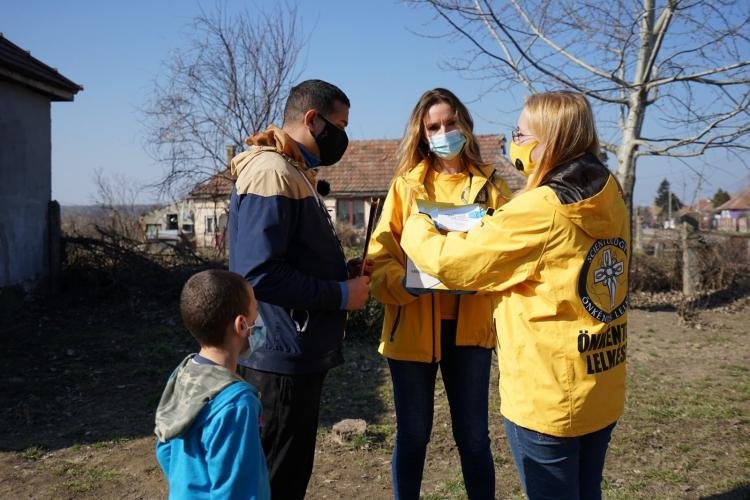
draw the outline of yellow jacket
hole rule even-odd
[[[379,221],[373,232],[367,256],[375,263],[370,284],[372,295],[384,305],[385,311],[379,353],[392,359],[427,362],[435,362],[441,360],[440,343],[440,299],[433,293],[416,297],[405,290],[403,284],[405,273],[405,257],[400,245],[403,224],[411,211],[414,199],[429,199],[423,182],[429,166],[422,162],[407,173],[394,179],[385,200]],[[492,301],[488,293],[459,296],[456,341],[456,345],[477,346],[492,348],[495,344],[495,335],[491,319]],[[507,201],[512,193],[490,165],[480,168],[469,166],[471,180],[468,200],[488,207],[497,208]]]
[[[437,277],[450,288],[494,292],[494,318],[498,335],[501,406],[502,414],[517,425],[551,435],[567,437],[580,436],[603,428],[615,421],[623,411],[625,388],[625,364],[627,340],[628,268],[630,241],[628,214],[617,182],[593,156],[587,155],[569,164],[557,167],[544,185],[519,195],[467,233],[439,234],[427,216],[417,214],[409,218],[404,228],[403,248],[422,270]]]

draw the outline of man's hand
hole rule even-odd
[[[367,276],[371,276],[372,272],[374,266],[372,261],[368,259],[365,261],[364,272],[362,272],[362,259],[357,257],[349,260],[347,263],[348,278],[353,278],[357,277],[361,275]]]
[[[361,309],[367,300],[369,293],[369,283],[370,279],[367,275],[346,280],[345,284],[348,289],[348,301],[346,307],[347,310],[352,310]]]

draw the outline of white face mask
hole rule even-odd
[[[457,129],[446,133],[429,137],[428,138],[430,149],[433,152],[442,159],[449,160],[455,158],[462,150],[466,142],[466,137]]]

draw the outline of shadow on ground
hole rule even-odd
[[[0,377],[0,450],[19,450],[36,447],[50,450],[74,445],[144,436],[153,431],[153,414],[164,381],[181,357],[193,348],[191,339],[178,322],[176,299],[151,301],[147,293],[118,297],[98,297],[69,290],[59,297],[31,299],[11,320],[7,319],[0,323],[0,340],[3,344],[4,369]]]
[[[377,390],[388,376],[386,360],[377,352],[377,341],[374,333],[366,337],[360,337],[346,340],[344,346],[344,356],[346,360],[344,364],[331,370],[327,376],[323,390],[320,415],[320,425],[329,428],[340,420],[349,418],[363,419],[369,424],[377,420],[385,411],[385,401]]]
[[[700,497],[703,500],[745,500],[750,498],[750,483],[744,483],[728,491],[718,494],[707,496]]]
[[[196,269],[175,269],[141,282],[136,277],[119,289],[112,280],[96,279],[71,271],[66,277],[67,287],[56,297],[34,297],[15,309],[14,313],[0,318],[0,340],[3,346],[4,369],[0,375],[0,451],[35,449],[52,450],[78,445],[150,436],[153,432],[154,412],[167,378],[176,365],[197,346],[181,324],[178,308],[179,292],[184,282]],[[383,363],[376,351],[377,345],[361,336],[347,339],[345,350],[346,364],[331,371],[326,381],[321,412],[321,425],[328,426],[344,418],[372,418],[383,410],[376,391]]]

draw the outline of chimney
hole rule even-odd
[[[236,155],[236,149],[235,145],[227,145],[226,148],[226,165],[229,169],[232,158]]]

